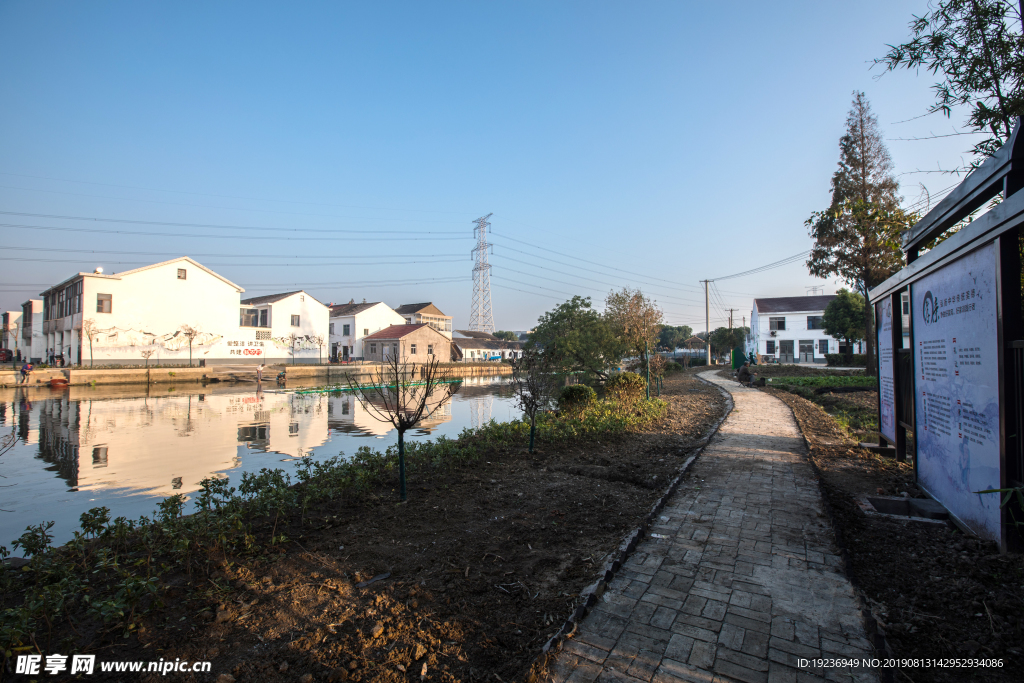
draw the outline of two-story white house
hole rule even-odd
[[[825,354],[845,351],[839,341],[826,334],[822,326],[823,312],[836,295],[814,295],[807,296],[754,299],[751,317],[750,333],[746,350],[780,363],[826,363]]]
[[[153,363],[180,364],[198,360],[228,357],[225,341],[238,336],[237,315],[239,298],[242,288],[187,257],[179,258],[118,273],[104,273],[100,267],[90,273],[80,272],[43,292],[41,329],[43,354],[52,353],[71,364],[142,364],[149,357]]]
[[[240,328],[252,328],[257,340],[264,341],[261,360],[268,362],[313,363],[329,360],[330,347],[329,330],[330,308],[302,290],[255,297],[240,300]],[[228,349],[231,356],[243,356],[250,347],[243,339],[243,345]]]
[[[334,305],[330,307],[330,339],[331,361],[345,361],[364,358],[363,338],[394,325],[404,325],[406,320],[383,302],[357,303],[353,300],[346,304]]]

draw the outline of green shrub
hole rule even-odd
[[[848,358],[846,354],[826,354],[827,365],[835,367],[866,367],[866,354],[853,354]]]
[[[688,367],[698,367],[707,365],[706,358],[702,357],[693,357],[688,360]]]
[[[605,383],[605,393],[608,398],[626,405],[631,405],[637,401],[645,395],[647,383],[645,379],[639,375],[631,372],[624,372],[614,376]]]
[[[665,374],[668,374],[682,371],[683,369],[682,365],[673,361],[669,361],[666,365],[664,370]]]
[[[596,401],[596,393],[591,387],[581,384],[566,386],[561,392],[558,401],[559,410],[574,413],[580,413]]]

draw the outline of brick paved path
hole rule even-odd
[[[746,681],[878,681],[870,669],[815,669],[797,664],[799,658],[873,657],[850,583],[841,572],[841,559],[835,554],[813,471],[807,462],[805,444],[789,408],[776,398],[705,372],[701,377],[731,392],[736,407],[694,465],[690,475],[663,510],[659,525],[642,541],[572,638],[566,642],[546,677],[549,682],[632,681]]]

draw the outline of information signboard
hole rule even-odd
[[[896,441],[895,392],[895,361],[893,345],[893,315],[891,298],[887,296],[885,300],[876,304],[876,325],[879,374],[880,433],[893,445]]]
[[[914,365],[918,478],[925,488],[964,523],[981,536],[996,541],[1000,536],[999,495],[973,493],[1000,486],[1000,456],[998,379],[996,247],[993,243],[966,255],[911,285],[914,321]]]

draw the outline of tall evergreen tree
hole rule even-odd
[[[856,92],[847,119],[847,130],[840,140],[840,161],[832,180],[832,202],[827,210],[813,213],[806,223],[815,243],[807,263],[810,274],[822,278],[839,277],[867,299],[868,292],[902,267],[903,254],[900,248],[901,233],[912,224],[914,217],[901,211],[898,184],[892,173],[893,165],[877,121],[863,92]],[[868,373],[874,370],[874,331],[872,307],[867,306],[864,315]]]

